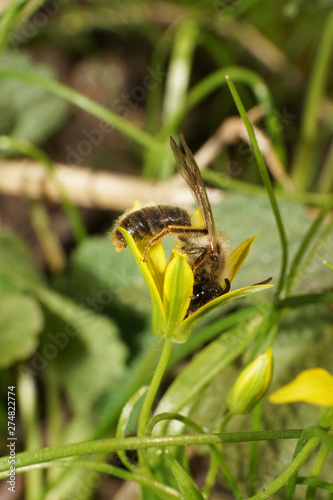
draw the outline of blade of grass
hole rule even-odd
[[[197,26],[192,20],[179,24],[176,34],[170,62],[168,70],[162,112],[162,120],[166,123],[173,121],[173,117],[179,115],[179,110],[183,108],[190,77],[192,66],[193,53],[197,42]],[[146,162],[143,172],[145,177],[160,178],[166,178],[170,176],[173,171],[173,164],[171,155],[161,155],[161,150],[153,150],[148,153]],[[164,134],[162,127],[162,132],[158,135],[162,150],[166,146],[166,141],[169,141],[169,134]]]
[[[313,239],[316,233],[320,227],[329,211],[333,209],[333,196],[331,196],[328,201],[321,210],[317,217],[314,221],[305,235],[301,244],[291,264],[287,279],[286,278],[285,291],[287,297],[289,295],[298,277],[301,262]]]
[[[272,136],[277,150],[283,151],[282,141],[277,136],[279,128],[276,124],[277,117],[272,110],[272,100],[268,89],[263,80],[254,72],[250,70],[234,66],[231,66],[224,69],[216,71],[204,79],[190,90],[182,108],[164,123],[160,134],[161,140],[165,140],[178,129],[182,120],[191,109],[202,101],[213,92],[226,84],[225,75],[227,74],[231,75],[232,79],[236,81],[241,82],[249,86],[257,99],[267,110],[266,125]]]
[[[0,24],[0,55],[6,48],[10,39],[11,32],[16,23],[18,15],[18,12],[21,6],[24,2],[24,0],[18,0],[8,4],[7,8],[2,12],[2,16]]]
[[[45,4],[45,0],[29,0],[27,1],[25,0],[22,8],[20,11],[18,19],[18,24],[22,24],[29,19],[28,18],[32,16],[34,12],[35,12]]]
[[[249,137],[258,165],[259,170],[267,191],[275,218],[281,242],[282,254],[282,260],[279,280],[276,291],[275,297],[278,298],[282,290],[287,267],[288,257],[288,245],[284,226],[274,192],[267,169],[258,145],[253,128],[248,118],[244,107],[236,89],[229,76],[225,76],[229,87],[240,115],[246,127]]]
[[[333,186],[333,140],[328,152],[327,157],[320,174],[317,184],[317,190],[321,193],[328,193],[332,192]]]
[[[325,292],[318,294],[311,294],[295,295],[281,300],[277,305],[278,309],[303,306],[309,304],[322,304],[327,303],[329,304],[333,302],[333,292]]]
[[[283,143],[281,135],[282,125],[277,126],[278,114],[273,108],[273,102],[268,88],[263,79],[253,71],[245,68],[234,66],[230,66],[216,71],[204,79],[190,90],[186,103],[187,111],[196,105],[218,88],[226,85],[225,75],[228,74],[233,81],[241,82],[250,87],[258,102],[266,108],[267,112],[265,119],[266,128],[270,133],[281,160],[284,164],[285,156]]]
[[[66,261],[66,257],[57,233],[51,229],[51,225],[50,218],[44,203],[39,201],[33,200],[29,205],[29,211],[30,221],[38,240],[46,259],[50,271],[55,273],[63,270]]]
[[[204,180],[220,188],[250,195],[266,197],[267,193],[265,187],[234,179],[218,172],[206,169],[201,171]],[[277,198],[283,200],[288,200],[297,203],[309,204],[317,206],[322,206],[330,200],[331,196],[320,193],[297,192],[277,191],[276,194]]]
[[[146,119],[145,130],[151,134],[155,134],[159,127],[163,96],[163,89],[162,85],[157,85],[150,89],[147,95],[146,108]],[[171,27],[164,32],[156,43],[150,63],[150,67],[161,69],[159,68],[165,69],[168,55],[170,51],[170,47],[174,30],[174,26],[172,24]]]
[[[324,90],[328,75],[331,68],[330,61],[333,45],[333,10],[328,15],[323,30],[311,76],[307,89],[307,93],[305,101],[303,118],[301,124],[300,138],[292,168],[292,175],[295,185],[299,189],[305,190],[310,187],[315,171],[313,167],[314,151],[318,133],[319,111],[321,108],[321,102],[324,96]]]
[[[155,149],[160,147],[159,142],[151,135],[140,129],[132,123],[121,116],[107,109],[103,106],[73,89],[54,80],[42,77],[31,72],[0,68],[0,77],[21,80],[29,84],[38,85],[47,91],[64,99],[90,114],[98,118],[103,122],[113,127],[142,146],[149,149]]]
[[[322,257],[317,258],[318,254],[322,247],[327,237],[332,234],[333,223],[333,219],[332,217],[326,226],[318,239],[310,250],[304,261],[302,265],[298,266],[297,274],[297,278],[301,279],[300,278],[304,273],[309,265],[311,265],[316,258],[322,263]],[[328,251],[330,251],[330,247]]]

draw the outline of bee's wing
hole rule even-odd
[[[216,246],[216,233],[214,221],[210,203],[207,194],[200,170],[196,162],[192,153],[186,143],[182,133],[180,136],[185,151],[186,157],[183,154],[172,137],[170,137],[170,143],[177,165],[177,169],[189,186],[195,199],[199,204],[202,214],[205,226],[207,229],[210,242],[211,251],[215,254]]]

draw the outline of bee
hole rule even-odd
[[[111,233],[111,238],[118,252],[126,247],[126,243],[118,228],[123,228],[128,231],[136,242],[147,241],[142,260],[146,261],[148,253],[151,247],[168,234],[174,234],[177,238],[177,250],[185,256],[193,272],[194,280],[193,292],[187,316],[193,313],[207,303],[230,290],[231,264],[231,255],[229,242],[226,236],[216,231],[214,220],[211,207],[200,171],[192,153],[181,134],[181,139],[185,155],[181,151],[172,137],[170,137],[170,143],[177,165],[177,169],[188,185],[195,200],[199,205],[203,222],[203,227],[198,227],[194,224],[193,215],[183,208],[171,205],[152,205],[126,212],[117,220]]]

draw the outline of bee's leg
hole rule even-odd
[[[225,289],[224,289],[222,294],[224,294],[228,293],[231,287],[231,285],[229,279],[225,278]]]
[[[207,254],[207,248],[205,247],[206,248],[196,249],[192,252],[191,251],[188,253],[198,253],[200,252],[199,256],[196,258],[192,265],[193,270],[198,267],[200,266],[200,265],[204,260]]]
[[[143,255],[142,262],[146,262],[148,253],[151,247],[157,243],[160,239],[169,234],[181,234],[185,233],[190,234],[207,234],[207,228],[196,228],[189,226],[168,226],[161,231],[157,235],[152,238],[145,248]]]

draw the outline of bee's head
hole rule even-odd
[[[124,238],[120,232],[119,230],[115,230],[111,232],[111,240],[114,245],[117,252],[119,252],[124,248],[128,245],[127,244]]]

